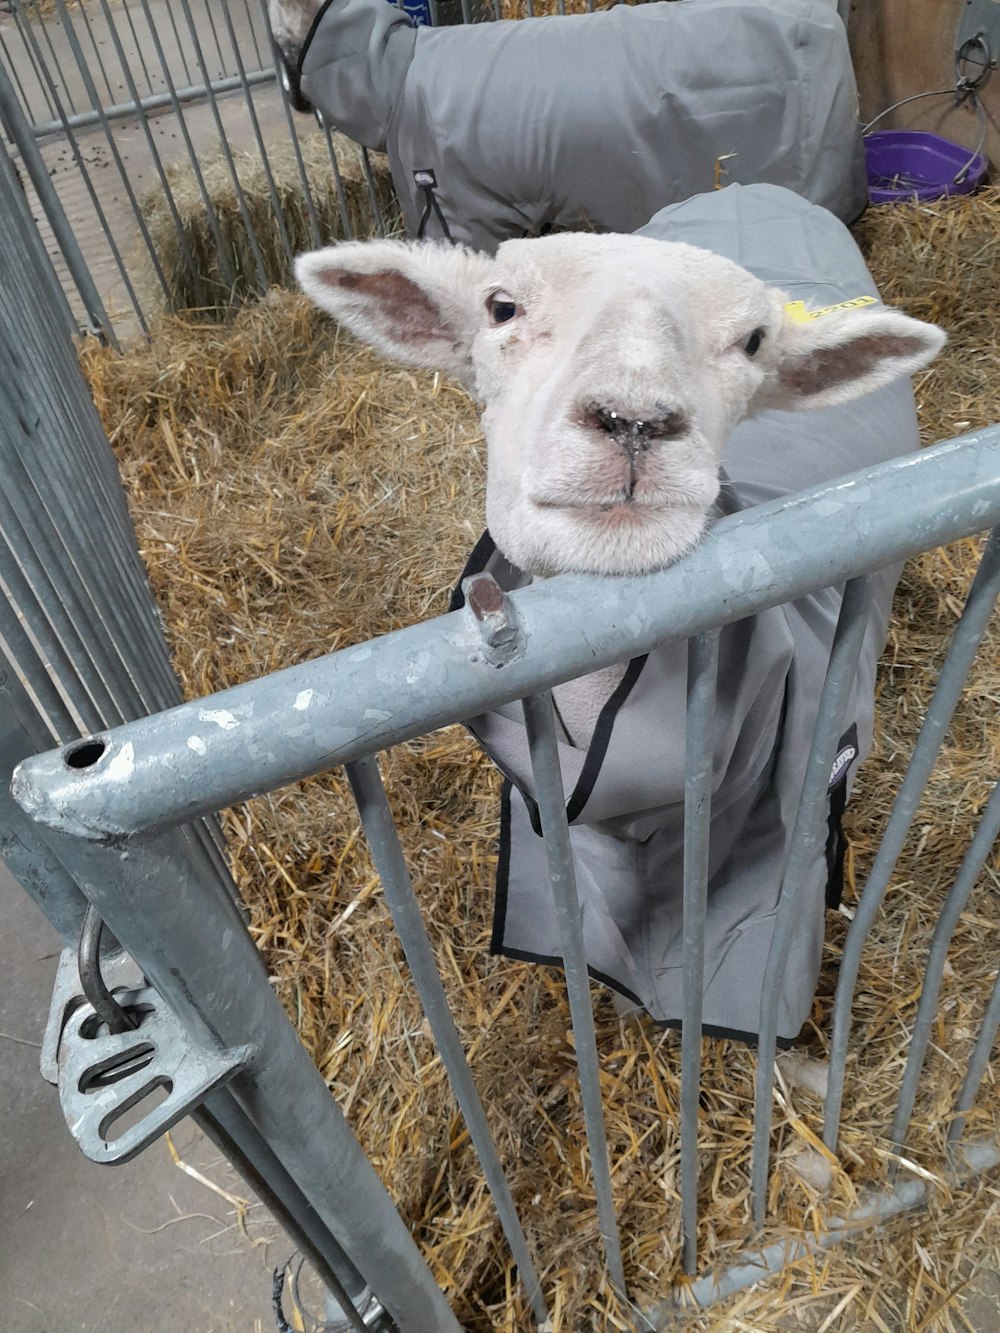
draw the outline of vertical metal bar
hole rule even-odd
[[[143,332],[148,334],[148,326],[133,284],[126,268],[75,135],[70,127],[66,112],[47,67],[41,61],[45,77],[77,169],[83,181],[100,226]],[[32,34],[30,40],[38,49]]]
[[[190,274],[197,280],[197,269],[176,204],[170,183],[146,116],[140,114],[138,118],[160,183],[163,194],[175,226],[179,249]],[[109,0],[100,0],[101,7],[107,21],[112,41],[119,59],[130,96],[138,103],[139,94],[110,9]]]
[[[90,6],[86,4],[79,4],[77,11],[82,17],[96,61],[107,90],[109,103],[113,103],[116,99],[111,84],[101,53],[99,45],[95,37],[91,19]],[[67,28],[73,27],[73,44],[79,44],[74,25],[68,7],[60,16]],[[89,70],[90,64],[88,60],[87,65]]]
[[[377,194],[377,189],[371,165],[368,149],[361,146],[360,156],[370,198],[376,234],[380,237],[384,237],[386,233],[383,217]]]
[[[64,682],[78,683],[82,692],[74,696],[74,704],[80,713],[88,731],[96,731],[106,724],[124,721],[105,683],[101,667],[93,658],[77,628],[77,623],[88,624],[88,619],[73,589],[57,591],[47,570],[59,568],[51,548],[44,540],[40,550],[33,549],[28,535],[13,518],[14,508],[0,489],[0,532],[5,540],[0,546],[0,590],[21,610],[37,607],[41,615],[26,616],[26,627],[42,658],[51,665]],[[27,557],[24,548],[28,548],[27,563],[33,577],[29,579],[21,568]]]
[[[1000,590],[1000,528],[990,536],[951,643],[882,840],[845,943],[835,995],[831,1037],[829,1083],[824,1108],[824,1144],[836,1152],[842,1102],[853,998],[864,943],[880,906],[900,854]]]
[[[294,154],[308,219],[311,242],[317,247],[323,244],[324,238],[321,231],[318,214],[300,146],[293,112],[282,80],[278,78],[276,82],[291,146]],[[272,64],[277,69],[278,53],[271,34],[267,10],[267,0],[258,0],[260,12],[262,16]],[[317,115],[315,118],[326,136],[328,149],[335,158],[329,139],[329,133]]]
[[[235,906],[206,891],[183,849],[168,837],[130,840],[125,852],[57,834],[51,845],[106,923],[195,1042],[226,1048],[252,1043],[256,1050],[250,1067],[229,1083],[230,1092],[356,1270],[394,1318],[401,1333],[458,1333],[459,1326],[404,1223],[288,1020],[270,984],[267,971]],[[351,1272],[339,1277],[353,1297]]]
[[[75,106],[69,84],[54,46],[48,24],[44,21],[38,24],[51,57],[51,64],[42,56],[40,47],[35,38],[35,25],[26,20],[22,21],[22,16],[15,5],[15,16],[24,40],[30,34],[31,44],[36,52],[39,65],[44,71],[46,80],[50,81],[54,92],[54,82],[51,77],[50,70],[54,70],[62,85],[68,105],[75,110]],[[54,94],[58,106],[58,95]]]
[[[184,46],[177,24],[173,9],[172,0],[165,0],[165,8],[169,18],[176,45],[184,70],[186,80],[189,86],[193,81]],[[163,57],[157,30],[147,5],[144,1],[142,5],[161,63],[161,68],[166,81],[170,87],[171,83],[167,64]]]
[[[283,86],[279,80],[278,85],[292,149],[295,160],[308,220],[311,243],[315,246],[321,246],[324,240],[312,191],[293,120],[293,113]]]
[[[89,559],[79,556],[95,588],[105,596],[96,600],[94,617],[84,622],[86,633],[92,635],[95,627],[101,626],[108,651],[109,674],[104,677],[115,708],[91,713],[79,695],[79,680],[71,667],[54,673],[50,660],[40,660],[25,635],[26,648],[17,645],[17,635],[38,622],[35,588],[23,588],[17,623],[6,625],[3,636],[14,646],[21,669],[30,670],[31,689],[48,716],[61,719],[57,731],[65,741],[102,728],[117,718],[133,718],[180,701],[180,691],[169,662],[148,584],[122,577],[120,595],[112,596],[113,583],[106,585],[101,561],[130,570],[136,567],[126,558],[135,545],[131,530],[126,540],[111,541],[103,552],[91,551]],[[191,825],[185,836],[199,844],[213,866],[218,883],[229,896],[237,894],[226,861],[216,820]],[[52,480],[57,494],[61,483],[57,459]],[[8,599],[12,592],[0,579],[0,587]],[[84,709],[86,719],[80,714],[77,704]],[[144,620],[138,612],[149,610]],[[78,539],[83,528],[75,529]]]
[[[471,24],[473,21],[470,0],[461,0],[462,24]]]
[[[0,544],[0,564],[11,571],[20,593],[0,578],[5,597],[0,603],[0,644],[10,656],[12,674],[26,673],[24,686],[53,736],[68,740],[118,717],[133,717],[178,702],[181,694],[172,670],[148,582],[138,554],[115,463],[68,337],[59,339],[59,309],[66,310],[64,296],[15,185],[7,179],[9,160],[0,152],[0,199],[7,196],[5,245],[0,253],[0,282],[6,298],[0,310],[0,345],[10,373],[0,381],[0,470],[8,482],[0,502],[31,515],[36,527],[48,533],[57,556],[45,564],[56,589],[55,606],[62,607],[67,579],[79,574],[85,593],[84,615],[75,627],[85,639],[101,626],[107,648],[103,680],[116,709],[92,712],[81,695],[75,664],[48,659],[36,630],[50,619],[38,602],[38,587],[25,578],[33,563],[29,546],[20,538],[17,551]],[[224,892],[236,892],[221,851],[217,822],[196,825],[186,836],[201,845]]]
[[[5,664],[4,674],[20,682],[30,703],[30,709],[39,717],[56,741],[64,744],[87,732],[86,725],[69,697],[59,686],[37,649],[37,645],[26,633],[19,616],[19,610],[9,597],[9,592],[0,579],[0,656]]]
[[[555,909],[559,928],[586,1128],[597,1203],[598,1220],[605,1248],[610,1281],[623,1304],[627,1299],[622,1256],[613,1195],[600,1086],[599,1064],[582,924],[559,759],[551,694],[547,692],[522,700],[526,730]]]
[[[344,237],[350,239],[356,239],[356,234],[351,222],[343,179],[341,173],[330,129],[322,115],[317,111],[315,117],[323,132],[333,174],[338,201],[338,209],[340,213]]]
[[[59,645],[81,645],[93,625],[105,625],[109,643],[118,638],[141,644],[147,630],[158,647],[162,642],[130,528],[118,527],[123,541],[109,540],[105,519],[124,506],[120,491],[106,496],[111,503],[94,505],[114,464],[106,445],[106,462],[89,473],[76,455],[85,451],[91,457],[103,432],[71,349],[49,339],[40,349],[32,346],[30,311],[40,296],[37,265],[24,269],[20,236],[11,229],[0,269],[4,269],[9,313],[0,322],[0,334],[12,375],[0,384],[0,399],[10,400],[1,446],[7,485],[0,497],[0,527],[13,549],[0,551],[3,579],[23,611],[25,622],[52,663],[61,662]],[[123,655],[102,657],[94,676],[89,672],[90,656],[83,647],[74,668],[74,651],[59,669],[69,682],[81,677],[105,722],[114,717],[100,701],[105,684],[135,681]],[[160,681],[168,686],[146,700],[150,706],[176,701],[177,689],[164,651],[159,651]],[[148,607],[144,622],[135,607]],[[75,384],[76,402],[69,396]]]
[[[901,1152],[904,1146],[934,1021],[940,987],[952,934],[1000,831],[1000,781],[995,787],[951,889],[939,913],[931,943],[925,975],[897,1105],[889,1135],[891,1143]]]
[[[719,630],[689,640],[685,745],[684,844],[683,863],[683,1012],[681,1066],[681,1202],[685,1272],[692,1276],[697,1270],[698,1117],[700,1089],[705,947],[716,694],[719,642]]]
[[[0,144],[0,196],[4,201],[5,232],[9,235],[17,220],[17,229],[33,252],[36,270],[39,270],[40,290],[36,289],[36,296],[51,320],[47,330],[48,335],[73,337],[79,332],[78,324],[43,246],[12,159],[5,145]],[[0,124],[5,122],[5,94],[10,88],[0,68]],[[56,198],[54,204],[68,233],[72,238],[72,231]],[[45,174],[45,179],[51,190],[51,183],[44,169],[44,163],[35,162],[35,166]],[[26,126],[23,116],[19,119],[22,127]],[[89,280],[90,275],[84,262],[84,269]]]
[[[762,988],[756,1080],[751,1191],[754,1225],[761,1227],[765,1218],[769,1162],[773,1077],[781,987],[801,894],[822,843],[828,812],[827,792],[848,702],[856,677],[858,660],[869,620],[873,594],[870,579],[864,577],[851,580],[845,589],[821,695],[790,846]]]
[[[254,21],[254,17],[250,7],[249,0],[243,0],[243,6],[246,14],[248,27],[257,61],[258,69],[264,69],[266,66],[258,41],[256,25]]]
[[[204,6],[219,61],[219,78],[226,74],[226,66],[216,25],[211,0],[204,0]],[[206,83],[211,81],[206,77]],[[196,30],[192,27],[193,35]]]
[[[35,494],[37,517],[77,552],[67,563],[80,559],[88,567],[87,577],[104,599],[103,620],[109,610],[142,670],[152,664],[160,687],[149,698],[161,704],[177,700],[178,694],[146,576],[140,562],[114,459],[69,338],[59,339],[55,305],[65,298],[30,220],[16,226],[16,212],[7,213],[5,245],[0,261],[6,300],[0,312],[0,337],[11,373],[0,385],[0,394],[8,405],[0,441],[3,471],[11,483],[18,482],[22,498]],[[128,673],[118,673],[119,684]]]
[[[148,230],[142,210],[132,186],[129,173],[122,158],[110,126],[105,115],[83,52],[69,18],[65,0],[54,0],[56,9],[66,26],[67,37],[76,60],[82,80],[97,114],[109,148],[120,176],[122,185],[132,207],[134,217],[155,273],[168,300],[170,296],[170,287]]]
[[[260,157],[284,254],[290,270],[293,262],[293,255],[280,198],[277,190],[253,101],[237,38],[228,5],[224,3],[222,10],[239,75],[243,85],[244,98],[258,152]]]
[[[0,844],[0,854],[18,883],[34,900],[66,942],[76,945],[87,904],[77,885],[49,848],[43,829],[27,817],[10,795],[10,782],[13,769],[21,759],[44,748],[48,744],[47,729],[23,687],[0,656],[0,828],[3,834]]]
[[[59,246],[90,322],[114,343],[114,334],[111,323],[71,226],[25,117],[4,69],[0,66],[0,114],[7,132],[15,144]]]
[[[92,623],[111,621],[110,637],[124,639],[139,670],[115,672],[115,683],[144,677],[157,683],[144,697],[147,708],[177,701],[178,694],[146,576],[140,562],[117,479],[109,487],[106,473],[115,466],[81,374],[71,354],[57,358],[53,344],[40,348],[27,344],[34,356],[21,357],[21,348],[13,343],[17,325],[3,330],[7,359],[15,366],[30,366],[32,371],[19,376],[23,412],[18,416],[16,403],[5,424],[2,455],[5,474],[18,485],[22,499],[34,495],[35,508],[59,541],[72,544],[65,561],[51,567],[61,586],[69,572],[82,562],[86,571],[84,580],[102,596],[103,609],[96,608]],[[8,562],[22,576],[23,555]],[[73,383],[78,388],[75,402],[68,390]],[[105,457],[99,454],[99,444],[104,443]],[[10,390],[0,387],[4,399]],[[53,392],[53,380],[61,392]]]
[[[540,1284],[479,1095],[456,1028],[417,903],[375,758],[371,756],[347,765],[347,772],[374,862],[410,971],[444,1066],[467,1125],[533,1313],[541,1325],[549,1317]]]
[[[19,62],[14,59],[1,28],[0,29],[0,52],[3,56],[7,71],[15,86],[26,115],[35,113],[32,109],[32,102],[21,81],[18,66]],[[43,81],[37,71],[34,56],[18,33],[21,46],[28,58],[50,113],[54,115],[51,101]]]
[[[207,98],[219,136],[219,145],[227,164],[234,187],[234,191],[257,271],[259,292],[263,293],[267,288],[267,276],[262,254],[254,230],[247,203],[228,142],[228,138],[211,83],[201,44],[195,26],[189,0],[179,0],[192,38],[196,61],[207,88]]]
[[[125,16],[132,38],[136,55],[144,76],[150,96],[154,95],[155,91],[153,84],[153,80],[147,65],[140,40],[132,17],[130,0],[120,0],[121,9]],[[129,76],[131,62],[123,57],[121,53],[121,43],[117,33],[117,28],[109,13],[108,20],[123,72]]]
[[[178,691],[164,651],[151,658],[135,654],[145,668],[155,663],[152,676],[130,663],[129,647],[139,647],[155,620],[151,615],[143,625],[132,601],[110,578],[110,571],[120,565],[115,541],[100,547],[89,538],[90,515],[67,500],[59,471],[45,478],[39,489],[18,451],[4,449],[4,470],[19,499],[17,505],[8,505],[6,497],[0,497],[0,528],[15,553],[12,559],[0,551],[4,581],[14,592],[26,620],[53,663],[58,659],[46,634],[49,626],[61,644],[71,647],[68,670],[63,666],[63,678],[73,681],[79,673],[100,713],[87,722],[92,731],[126,714],[118,705],[110,713],[94,690],[126,685],[126,692],[140,701],[145,712],[177,701]],[[96,627],[101,627],[109,650],[90,653],[82,645]],[[152,595],[141,582],[132,592],[148,602]],[[24,523],[13,521],[15,511],[26,515]],[[162,640],[154,635],[151,644],[159,650]],[[88,666],[94,662],[97,675],[92,677]],[[157,680],[161,688],[149,688],[150,680]]]
[[[140,1],[166,84],[171,106],[184,142],[216,247],[217,261],[224,281],[231,290],[235,282],[235,274],[227,252],[215,206],[208,191],[200,165],[199,158],[188,127],[156,25],[150,10],[149,0]],[[168,0],[167,9],[173,24],[173,15],[171,5]],[[174,23],[174,31],[180,48],[180,38]]]
[[[310,1204],[227,1088],[209,1096],[191,1117],[216,1147],[240,1173],[313,1266],[326,1287],[337,1296],[347,1321],[354,1330],[365,1333],[366,1327],[353,1302],[364,1295],[367,1285],[343,1250],[319,1222]],[[351,1281],[351,1292],[344,1285],[342,1275]]]
[[[964,1133],[967,1114],[973,1107],[983,1077],[986,1071],[994,1041],[1000,1028],[1000,974],[998,974],[990,997],[956,1105],[954,1117],[949,1127],[947,1141],[950,1150],[956,1149]]]

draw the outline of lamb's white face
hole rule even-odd
[[[726,440],[764,381],[768,357],[767,331],[780,322],[781,300],[745,270],[705,251],[632,236],[564,235],[537,241],[512,241],[500,246],[484,305],[484,324],[472,343],[471,359],[488,445],[487,522],[500,549],[519,566],[540,574],[569,569],[638,573],[668,564],[698,541],[718,492],[719,461]],[[707,321],[699,315],[708,307],[720,307],[725,317]]]
[[[299,258],[296,271],[305,291],[358,335],[400,361],[447,370],[463,379],[481,401],[488,448],[487,523],[498,546],[517,566],[539,575],[559,572],[640,573],[667,565],[698,542],[718,493],[719,460],[734,425],[761,407],[803,408],[832,406],[911,372],[932,358],[945,339],[941,331],[892,310],[848,311],[801,323],[788,315],[784,295],[731,262],[698,248],[636,236],[570,234],[503,243],[494,258],[448,246],[394,242],[349,243]]]

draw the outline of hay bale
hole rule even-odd
[[[256,150],[232,154],[250,225],[249,232],[231,169],[222,151],[200,159],[201,184],[190,160],[167,167],[167,175],[180,222],[179,229],[161,185],[149,191],[142,200],[142,212],[167,281],[168,294],[149,272],[150,304],[174,314],[187,312],[218,319],[274,285],[290,285],[293,277],[280,232],[271,186],[272,180],[293,255],[314,246],[307,203],[293,143],[287,141],[267,150],[271,180],[260,155]],[[323,244],[349,236],[367,237],[376,234],[374,211],[360,147],[339,134],[332,137],[344,189],[340,197],[324,134],[315,133],[298,141]],[[370,154],[376,199],[387,228],[399,228],[399,214],[387,161],[382,154]],[[222,245],[217,242],[205,198],[206,193],[217,218]],[[260,253],[265,276],[262,283],[250,232]]]
[[[530,14],[529,10],[529,0],[501,0],[501,15],[503,19],[521,19],[527,17],[536,17],[557,16],[561,14],[578,14],[607,9],[618,3],[625,3],[630,5],[647,3],[649,0],[592,0],[592,4],[585,0],[530,0]]]
[[[123,356],[88,344],[83,361],[119,456],[137,527],[187,692],[197,696],[445,610],[447,593],[481,524],[484,468],[477,418],[464,393],[435,376],[391,367],[334,329],[298,296],[276,292],[223,328],[173,320]],[[225,813],[232,864],[278,992],[470,1333],[532,1326],[478,1168],[415,999],[342,774],[333,772]],[[496,841],[496,774],[459,726],[395,749],[380,762],[440,969],[552,1305],[554,1333],[626,1328],[604,1283],[567,1006],[559,973],[487,955]],[[867,950],[858,985],[839,1163],[818,1185],[801,1172],[802,1151],[820,1129],[820,1102],[795,1082],[775,1112],[771,1219],[763,1240],[814,1227],[850,1206],[863,1186],[886,1184],[889,1128],[936,912],[953,878],[999,760],[1000,632],[995,625],[981,653]],[[962,1287],[982,1265],[1000,1266],[1000,1199],[987,1180],[959,1194],[935,1187],[932,1207],[747,1292],[689,1324],[708,1331],[959,1329]],[[1000,190],[922,208],[872,210],[859,230],[877,277],[892,300],[949,326],[953,342],[916,386],[927,441],[1000,419],[1000,296],[992,279],[1000,258]],[[681,1286],[678,1199],[679,1037],[638,1022],[621,1025],[604,990],[595,988],[609,1142],[628,1276],[636,1300],[651,1304]],[[876,755],[863,769],[851,811],[847,906],[863,884],[981,545],[970,540],[912,562],[901,585],[879,687]],[[1000,899],[994,862],[962,915],[942,985],[939,1026],[916,1108],[908,1156],[921,1169],[940,1174],[947,1120],[994,976]],[[705,1042],[699,1242],[703,1269],[728,1263],[750,1241],[749,1178],[755,1054],[737,1043]],[[833,918],[804,1058],[823,1059],[846,920]],[[1000,1132],[995,1063],[970,1128],[974,1136]]]

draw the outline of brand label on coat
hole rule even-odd
[[[852,744],[848,744],[839,751],[835,759],[832,767],[828,790],[832,789],[844,776],[858,753],[857,747]]]

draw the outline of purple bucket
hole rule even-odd
[[[877,204],[905,201],[927,201],[949,195],[971,193],[985,178],[988,163],[982,154],[972,155],[969,150],[931,133],[905,130],[873,132],[865,137],[865,147],[870,203]],[[964,176],[956,183],[955,179],[964,170]]]

